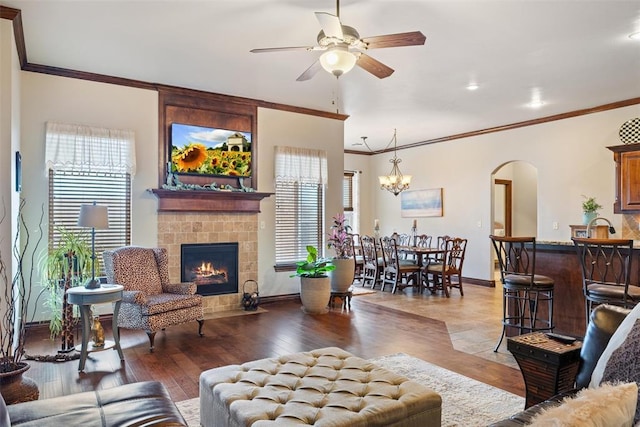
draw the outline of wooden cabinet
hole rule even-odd
[[[614,209],[614,213],[624,213],[633,212],[640,213],[640,143],[628,144],[608,147],[614,154],[616,180]]]

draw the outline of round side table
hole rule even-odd
[[[81,353],[78,371],[83,372],[88,352],[99,351],[114,348],[117,350],[121,361],[125,361],[120,345],[117,321],[121,301],[123,297],[123,286],[115,284],[102,284],[100,288],[92,289],[88,289],[82,286],[74,287],[67,290],[67,294],[68,302],[79,306],[81,315],[82,329],[82,343],[80,349]],[[106,303],[114,303],[112,327],[114,341],[105,341],[104,347],[97,347],[89,348],[90,343],[89,338],[91,334],[91,313],[90,306],[96,304],[103,304]]]

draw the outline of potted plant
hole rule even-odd
[[[41,266],[43,282],[47,292],[47,298],[44,304],[52,312],[49,324],[51,339],[61,335],[61,351],[65,352],[74,350],[74,339],[73,328],[75,324],[75,319],[73,313],[73,306],[66,301],[66,290],[82,284],[85,278],[85,273],[91,271],[91,259],[92,251],[86,234],[59,228],[60,238],[56,246],[47,253],[43,259]],[[96,267],[99,271],[99,261],[96,257]]]
[[[306,247],[308,254],[306,259],[296,263],[296,273],[289,277],[300,277],[300,295],[304,312],[311,314],[322,314],[328,312],[328,305],[331,293],[331,282],[328,273],[336,268],[330,259],[318,257],[318,249],[310,245]]]
[[[588,197],[583,194],[584,201],[582,202],[583,218],[583,223],[586,225],[592,220],[597,217],[599,211],[603,206],[598,203],[594,197]]]
[[[35,244],[31,241],[29,230],[26,226],[22,212],[26,201],[21,198],[18,210],[15,237],[12,242],[1,243],[5,239],[0,239],[0,304],[0,371],[0,393],[7,404],[10,404],[38,399],[39,393],[37,384],[31,379],[23,375],[31,366],[23,360],[25,353],[26,325],[29,317],[29,305],[31,294],[31,285],[30,281],[33,276],[33,265],[36,251],[42,239],[42,225],[43,211],[40,220],[40,236]],[[0,218],[0,229],[5,237],[11,233],[12,226],[6,215],[6,207],[3,202]],[[11,250],[7,251],[10,246]]]
[[[353,282],[355,271],[355,263],[352,236],[349,234],[350,226],[346,224],[346,220],[344,214],[339,213],[333,217],[333,222],[330,233],[328,235],[328,248],[333,248],[336,254],[331,263],[336,267],[330,274],[332,291],[341,293],[346,292]]]

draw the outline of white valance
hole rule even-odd
[[[275,146],[275,178],[280,180],[305,184],[327,184],[327,156],[326,151],[295,147]]]
[[[92,127],[88,126],[47,122],[46,127],[46,172],[50,169],[62,171],[127,173],[134,175],[136,170],[135,147],[135,133],[131,130],[122,130]]]

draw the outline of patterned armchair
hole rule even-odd
[[[196,295],[196,285],[192,283],[171,284],[169,280],[167,251],[163,248],[145,248],[133,246],[127,246],[103,253],[104,265],[108,282],[124,285],[124,293],[117,322],[117,328],[146,330],[150,343],[150,352],[153,352],[155,335],[158,330],[163,330],[167,327],[193,321],[199,322],[198,334],[202,337],[203,315],[202,295]]]

